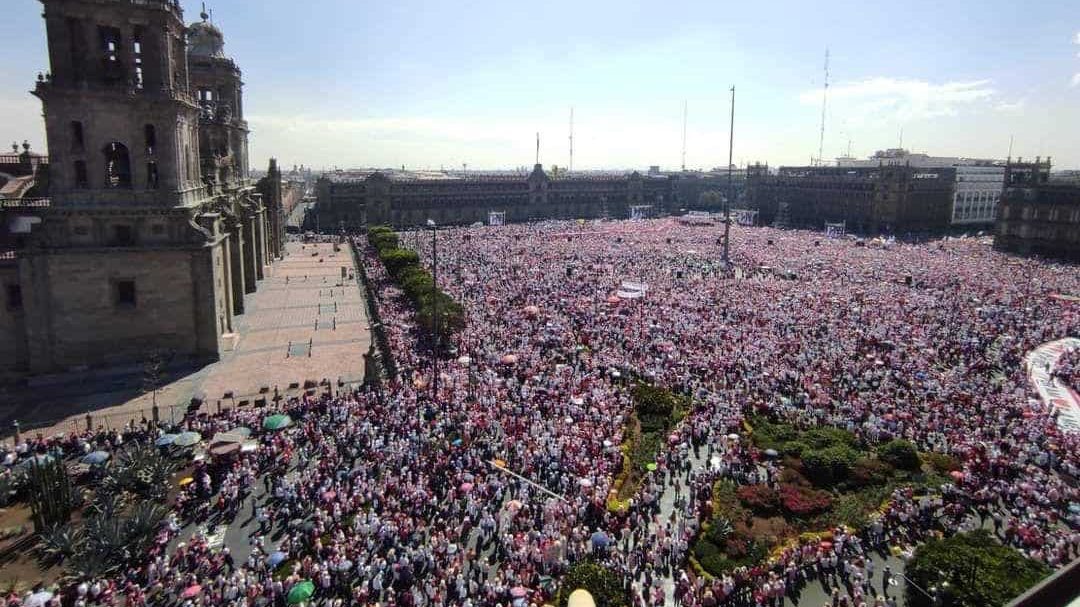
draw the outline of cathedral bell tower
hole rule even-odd
[[[50,191],[53,206],[186,206],[199,202],[201,183],[199,163],[198,106],[189,88],[182,10],[174,0],[98,0],[43,0],[51,73],[39,79],[33,93],[42,100],[51,162]]]

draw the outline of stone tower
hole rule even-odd
[[[228,234],[220,221],[227,201],[217,200],[204,182],[200,165],[200,107],[189,85],[186,33],[181,7],[175,0],[43,0],[51,73],[40,77],[33,94],[42,100],[50,159],[49,207],[19,260],[19,279],[26,302],[25,335],[31,373],[128,362],[162,350],[199,360],[217,360],[233,324]]]

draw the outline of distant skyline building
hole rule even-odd
[[[914,153],[902,148],[892,148],[880,151],[865,159],[842,157],[836,159],[838,167],[869,168],[883,166],[908,166],[928,169],[947,168],[954,169],[955,185],[953,193],[950,224],[954,226],[988,226],[994,223],[1004,184],[1006,161],[996,159],[938,156],[933,156],[923,153]]]

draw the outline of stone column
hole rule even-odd
[[[255,228],[254,217],[250,211],[245,210],[242,221],[243,241],[242,245],[244,256],[243,254],[244,280],[244,293],[252,293],[256,291],[257,272],[258,262],[257,264],[256,253],[257,245],[255,239]]]
[[[243,258],[244,254],[243,237],[240,220],[235,219],[230,222],[230,230],[228,238],[229,252],[231,296],[234,316],[244,314],[244,270],[245,266]]]
[[[256,279],[261,280],[265,278],[265,266],[267,261],[266,250],[266,236],[263,222],[264,216],[263,210],[261,208],[253,215],[253,225],[255,257]]]

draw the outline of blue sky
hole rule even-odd
[[[1052,155],[1057,168],[1080,168],[1080,13],[1066,1],[768,3],[563,1],[347,2],[338,0],[258,1],[219,0],[209,6],[226,37],[226,50],[244,70],[246,112],[251,128],[251,165],[262,168],[269,157],[313,166],[510,167],[533,164],[535,133],[541,131],[541,162],[567,164],[569,107],[575,112],[575,168],[679,167],[683,100],[688,102],[687,166],[722,166],[727,160],[728,87],[737,86],[735,161],[804,164],[817,153],[825,47],[832,55],[824,157],[833,158],[850,148],[856,157],[897,145],[902,128],[905,147],[934,154],[1003,158],[1014,135],[1014,156]],[[7,53],[0,69],[0,141],[29,139],[38,148],[44,147],[39,103],[27,93],[38,71],[48,70],[40,3],[35,0],[9,0],[0,29]],[[198,3],[184,2],[188,22],[198,19]]]

